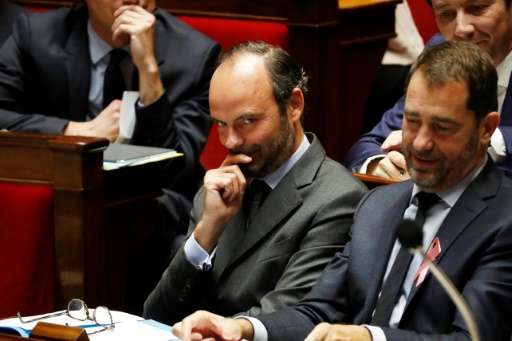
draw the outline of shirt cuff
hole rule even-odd
[[[372,341],[386,341],[386,337],[382,329],[379,327],[372,326],[368,325],[361,325],[364,327],[368,329],[371,334],[372,338]]]
[[[243,316],[238,316],[234,319],[243,318],[247,320],[252,324],[254,333],[253,337],[253,341],[267,341],[268,339],[268,333],[266,329],[266,328],[261,321],[253,317]]]
[[[503,135],[499,129],[498,127],[493,134],[491,138],[490,145],[488,149],[488,151],[494,161],[499,164],[505,160],[507,151],[506,144]]]
[[[216,247],[210,256],[197,242],[194,237],[194,234],[192,233],[191,237],[189,237],[184,246],[184,250],[187,260],[197,268],[203,271],[207,271],[211,269],[212,265],[212,259],[214,258],[216,251]]]
[[[361,166],[357,167],[356,167],[352,170],[358,173],[365,174],[366,174],[369,163],[374,160],[379,158],[383,158],[387,155],[383,154],[380,154],[382,155],[375,155],[366,159],[366,160]]]

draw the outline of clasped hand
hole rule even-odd
[[[204,210],[202,219],[198,224],[194,232],[194,237],[199,244],[206,252],[210,253],[216,245],[226,226],[230,219],[234,217],[239,211],[241,207],[243,198],[248,181],[238,166],[239,163],[248,163],[252,161],[251,157],[241,154],[230,155],[225,159],[220,168],[211,170],[206,173],[204,180]]]
[[[392,131],[383,143],[381,149],[384,152],[389,152],[386,156],[371,161],[367,168],[367,174],[378,176],[384,178],[403,180],[409,179],[409,177],[404,156],[401,152],[402,130]]]

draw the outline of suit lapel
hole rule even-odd
[[[382,223],[381,233],[379,237],[378,245],[374,260],[373,266],[371,272],[371,278],[365,304],[363,316],[367,316],[369,323],[376,304],[385,272],[388,264],[388,260],[396,240],[396,235],[394,230],[399,221],[403,219],[404,213],[409,203],[412,191],[412,182],[410,182],[406,190],[400,190],[397,194],[398,199],[394,204],[393,206],[399,209],[390,209],[387,218]]]
[[[71,120],[81,121],[85,121],[88,105],[88,96],[90,87],[91,67],[87,29],[87,19],[82,16],[76,23],[68,39],[66,46],[66,50],[69,55],[66,64],[69,92],[69,112]]]
[[[218,281],[218,278],[231,260],[238,249],[241,241],[245,233],[245,228],[246,216],[242,208],[237,215],[229,222],[224,232],[221,236],[218,242],[214,268],[213,275]]]
[[[165,51],[166,51],[165,47],[169,45],[169,41],[165,41],[165,37],[169,37],[165,30],[162,24],[163,20],[159,20],[160,14],[161,9],[157,8],[153,13],[156,17],[155,29],[154,38],[154,52],[156,61],[159,67],[165,62]]]
[[[482,171],[477,177],[466,189],[443,222],[436,235],[439,239],[441,248],[441,252],[436,261],[442,268],[442,260],[447,250],[451,247],[458,237],[480,214],[488,206],[485,200],[496,195],[498,189],[501,181],[499,172],[490,158]],[[421,291],[424,286],[423,284],[427,282],[431,275],[429,270],[422,284],[417,287],[413,285],[405,309],[407,309],[414,298]]]
[[[230,265],[253,247],[257,243],[273,230],[281,225],[281,221],[286,217],[298,206],[302,203],[302,198],[295,186],[291,177],[285,176],[274,190],[272,190],[252,221],[248,227],[243,239],[236,249],[228,265]]]

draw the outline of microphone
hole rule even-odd
[[[448,294],[451,299],[461,313],[466,324],[469,330],[470,336],[473,341],[480,341],[480,337],[477,325],[467,303],[451,281],[440,267],[429,259],[422,249],[423,237],[423,232],[421,226],[414,221],[405,219],[399,222],[395,230],[399,241],[403,246],[408,247],[411,253],[419,253],[432,273],[440,283],[443,288]]]

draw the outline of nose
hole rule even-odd
[[[232,149],[236,148],[240,146],[244,143],[244,139],[240,136],[236,130],[231,127],[229,127],[224,131],[219,130],[221,141],[224,140],[223,145],[228,149]]]
[[[429,127],[425,125],[423,125],[414,139],[413,144],[415,150],[420,151],[425,151],[432,150],[434,147],[434,143],[432,133]]]
[[[469,40],[474,32],[474,26],[472,22],[471,21],[471,16],[470,16],[465,13],[461,11],[457,14],[455,21],[456,19],[456,25],[454,35],[456,39],[466,41],[464,40]]]

